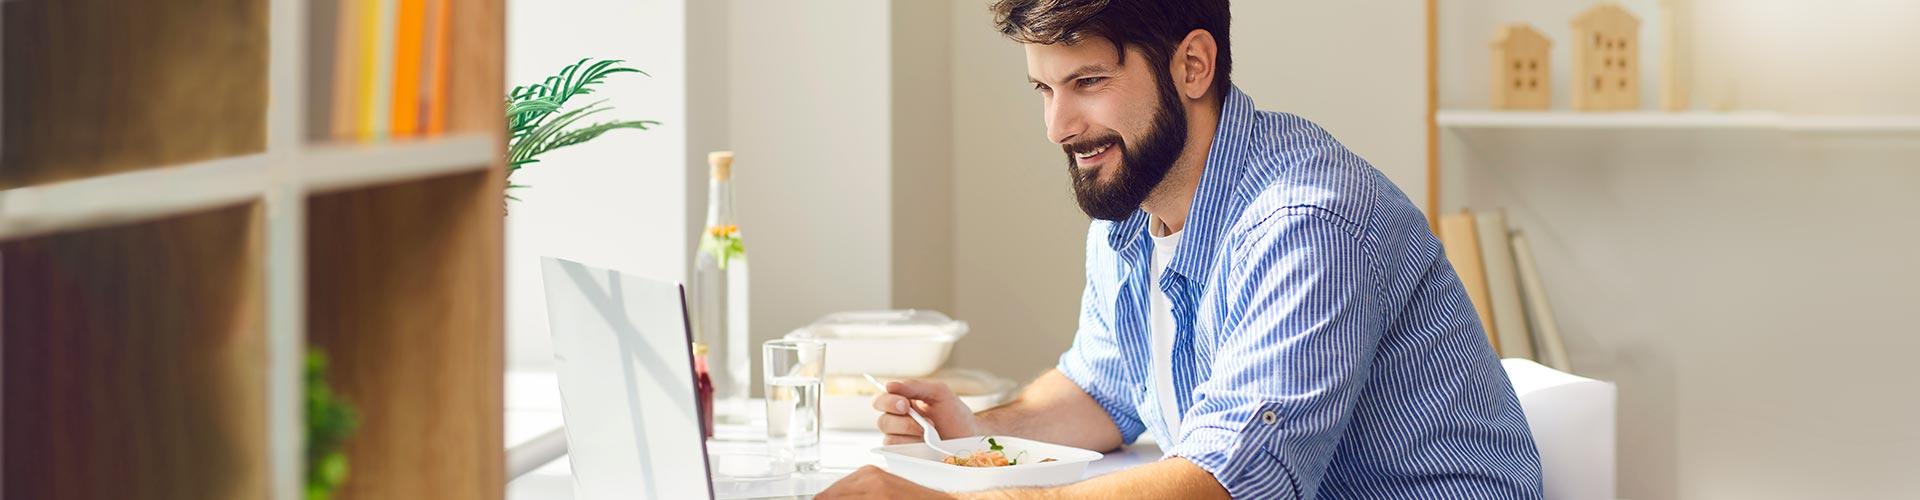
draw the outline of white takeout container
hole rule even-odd
[[[929,447],[924,443],[901,444],[877,448],[872,451],[884,457],[889,472],[927,487],[948,492],[961,492],[1014,487],[1033,487],[1063,485],[1081,480],[1088,464],[1103,457],[1099,452],[1013,437],[993,436],[1008,457],[1019,456],[1020,464],[1001,467],[964,467],[941,462],[946,455]],[[962,452],[988,449],[985,436],[946,439],[940,442],[941,447]],[[1046,458],[1054,458],[1054,462],[1039,462]]]
[[[807,326],[790,332],[785,338],[821,340],[827,344],[826,373],[853,375],[866,373],[878,376],[919,377],[934,373],[946,361],[954,342],[967,333],[969,327],[965,322],[953,320],[936,311],[918,310],[892,310],[888,311],[862,311],[831,314]]]
[[[872,401],[880,390],[860,375],[829,375],[824,378],[821,404],[823,428],[838,430],[873,430],[881,412],[872,408]],[[1014,381],[992,375],[984,371],[961,369],[944,369],[919,379],[944,383],[971,409],[976,411],[988,409],[1006,400],[1017,386]],[[899,378],[881,377],[880,382],[885,383]]]

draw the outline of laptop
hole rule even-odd
[[[698,408],[691,345],[683,287],[548,256],[542,259],[543,276],[576,499],[587,500],[637,498],[667,500],[715,497]]]

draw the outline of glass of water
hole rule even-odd
[[[776,461],[791,463],[794,471],[812,472],[819,470],[819,462],[822,380],[825,364],[825,344],[821,341],[793,339],[776,339],[763,343],[766,416],[769,451]]]

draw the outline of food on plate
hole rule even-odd
[[[1010,458],[1006,456],[1002,445],[998,444],[994,438],[990,437],[984,439],[989,444],[989,448],[985,450],[973,451],[967,456],[952,455],[942,459],[943,463],[965,467],[996,467],[1017,465],[1025,452]],[[1037,463],[1053,462],[1055,458],[1045,458],[1037,461]]]

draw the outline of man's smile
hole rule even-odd
[[[1089,169],[1099,166],[1117,154],[1116,142],[1104,141],[1099,143],[1071,148],[1070,153],[1075,160],[1077,167],[1084,169]]]

